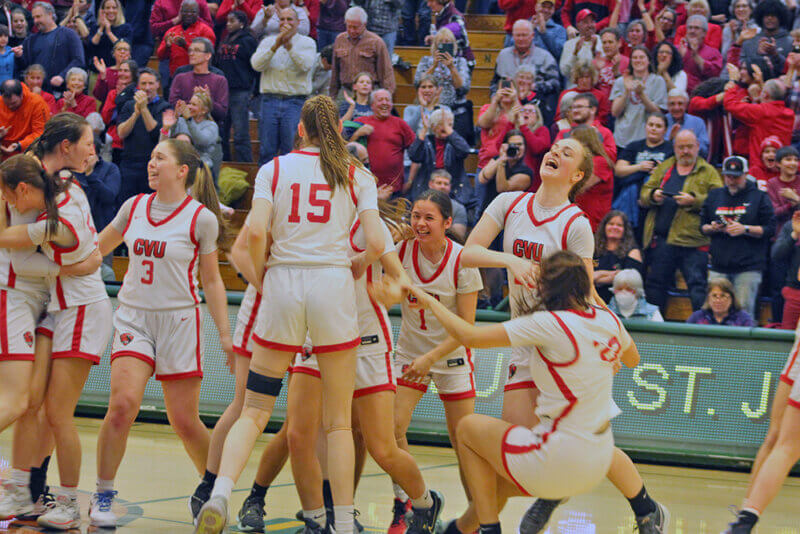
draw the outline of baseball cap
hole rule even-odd
[[[594,13],[590,10],[586,8],[580,10],[577,14],[575,19],[577,24],[587,17],[591,16],[592,18],[596,18]]]
[[[784,145],[776,135],[771,135],[766,137],[762,141],[760,145],[760,149],[763,153],[764,148],[771,147],[778,149]]]
[[[748,169],[747,161],[743,157],[737,156],[729,156],[724,160],[722,168],[722,175],[738,176],[737,177],[747,173]]]

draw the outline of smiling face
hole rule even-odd
[[[708,13],[706,9],[702,3],[691,3],[687,8],[687,16],[697,15],[701,15],[707,17]]]
[[[145,72],[145,73],[140,74],[138,82],[138,88],[146,93],[148,97],[148,100],[152,100],[157,94],[159,86],[159,82],[157,81],[156,77],[149,73]]]
[[[632,68],[635,74],[639,75],[643,75],[649,71],[649,58],[647,54],[644,50],[634,50],[631,55],[631,62]]]
[[[418,241],[422,244],[429,244],[434,246],[445,242],[445,233],[452,223],[452,218],[444,219],[438,205],[430,200],[419,200],[414,203],[411,214],[411,226]]]
[[[536,4],[535,9],[536,14],[542,14],[545,20],[549,20],[553,15],[555,11],[554,3],[548,0],[543,2],[539,0]]]
[[[793,154],[790,154],[783,157],[778,164],[782,174],[786,176],[794,176],[797,174],[798,166],[798,157]]]
[[[162,185],[169,186],[175,181],[184,181],[188,172],[188,167],[185,165],[180,165],[176,157],[172,152],[167,144],[161,141],[153,150],[147,166],[148,178],[148,185],[153,190],[157,192]]]
[[[376,117],[382,120],[387,118],[391,114],[392,104],[392,98],[390,93],[386,90],[380,90],[374,93],[371,108]]]
[[[39,32],[46,32],[55,28],[55,22],[52,14],[48,11],[40,6],[37,6],[32,9],[33,22]]]
[[[752,14],[752,10],[747,0],[737,0],[734,5],[734,14],[736,19],[742,22],[747,22]]]
[[[418,90],[418,95],[420,102],[432,102],[432,101],[436,94],[437,88],[430,80],[425,80],[420,83]],[[370,88],[371,90],[371,83]]]
[[[527,95],[533,90],[534,82],[534,77],[531,73],[525,72],[521,72],[516,75],[515,80],[518,90],[521,95]]]
[[[24,14],[18,11],[15,11],[12,16],[12,27],[13,33],[17,36],[21,37],[27,35],[27,22]]]
[[[733,302],[732,296],[727,292],[717,287],[712,287],[708,294],[707,300],[710,308],[715,315],[724,315],[730,312]]]
[[[685,113],[687,104],[686,99],[681,96],[677,96],[673,97],[668,97],[668,109],[673,118],[678,121],[682,119]]]
[[[623,220],[621,216],[616,216],[610,218],[607,222],[605,228],[605,232],[607,240],[621,240],[624,234],[625,230],[625,225]]]
[[[780,24],[780,20],[776,15],[772,14],[768,14],[762,17],[762,23],[765,30],[772,31],[777,30]]]
[[[129,85],[132,81],[132,73],[130,65],[128,63],[124,63],[119,66],[118,71],[118,80],[121,85],[125,86]]]
[[[666,11],[657,19],[663,31],[670,32],[674,28],[675,24],[675,15],[670,12]]]
[[[603,52],[606,57],[612,58],[616,56],[619,52],[620,42],[614,33],[609,31],[604,33],[601,38]]]
[[[777,164],[776,159],[776,155],[777,149],[772,146],[767,146],[762,150],[761,157],[762,161],[767,169],[774,170]]]
[[[594,16],[585,16],[581,21],[576,23],[576,28],[584,39],[588,38],[595,34],[596,30],[596,22]]]
[[[189,112],[191,117],[196,118],[202,117],[206,115],[209,111],[206,107],[201,99],[195,94],[189,101],[188,106]]]
[[[131,46],[124,41],[118,41],[113,50],[113,56],[115,60],[116,65],[119,65],[123,62],[131,59]]]
[[[672,50],[670,46],[663,43],[658,49],[657,54],[657,59],[659,63],[666,62],[671,62],[672,60],[673,54]]]
[[[569,138],[557,141],[543,157],[540,169],[540,176],[543,182],[549,182],[562,183],[567,180],[571,185],[580,181],[583,177],[583,173],[580,169],[584,156],[584,147],[580,142],[574,139]]]
[[[67,89],[71,91],[76,94],[79,94],[83,92],[85,88],[85,82],[83,76],[78,74],[74,74],[69,76],[67,80]]]
[[[627,40],[630,46],[636,46],[641,44],[644,42],[645,34],[643,29],[640,24],[636,23],[629,26],[627,33]]]
[[[107,20],[113,25],[117,20],[118,15],[120,10],[116,0],[104,0],[106,1],[102,4],[101,11]]]

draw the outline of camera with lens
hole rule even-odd
[[[515,158],[519,155],[520,151],[520,149],[519,145],[513,144],[509,144],[509,145],[506,151],[506,155],[510,158]]]

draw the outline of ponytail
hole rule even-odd
[[[301,121],[305,130],[308,141],[313,141],[320,147],[320,164],[326,182],[330,188],[333,196],[337,188],[347,188],[350,182],[349,170],[352,165],[364,169],[360,161],[351,155],[346,148],[346,144],[339,131],[339,114],[333,101],[329,96],[319,95],[306,100],[301,111]]]
[[[194,199],[201,203],[214,214],[218,221],[219,229],[217,240],[217,246],[222,250],[228,250],[228,224],[221,211],[219,198],[213,180],[212,172],[202,159],[194,147],[187,142],[174,139],[168,139],[161,142],[167,145],[180,165],[187,165],[189,169],[185,185]]]
[[[45,156],[54,152],[65,139],[71,143],[78,143],[86,128],[90,127],[86,119],[74,113],[68,112],[63,112],[55,115],[46,122],[43,132],[28,148],[27,152],[41,159]]]
[[[391,201],[383,200],[378,200],[378,207],[380,216],[391,232],[395,241],[403,241],[413,237],[413,231],[407,221],[407,216],[410,210],[410,200],[401,197]]]
[[[20,183],[25,183],[44,192],[45,211],[47,215],[46,224],[46,238],[52,238],[57,231],[59,222],[58,196],[69,188],[70,181],[63,180],[57,176],[52,176],[47,173],[37,158],[29,154],[19,154],[12,157],[0,164],[0,175],[4,186],[15,191]]]

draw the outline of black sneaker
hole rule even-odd
[[[433,501],[433,506],[427,509],[419,509],[412,506],[412,508],[407,517],[407,521],[408,527],[405,534],[433,534],[438,520],[444,505],[444,498],[437,490],[429,490]]]
[[[305,524],[304,528],[296,530],[296,534],[326,534],[329,530],[324,526],[320,526],[317,522],[310,519],[302,519]]]
[[[721,534],[750,534],[755,525],[752,521],[742,516],[739,510],[738,511],[734,505],[729,508],[737,518],[734,522],[729,524],[726,530]]]
[[[244,502],[238,514],[238,530],[245,532],[265,532],[265,527],[264,519],[265,513],[264,509],[265,505],[264,499],[250,495]]]
[[[407,528],[406,519],[406,514],[411,510],[411,505],[409,500],[405,501],[395,498],[393,508],[393,518],[389,528],[386,534],[404,534]]]
[[[523,516],[520,522],[518,530],[520,534],[536,534],[543,531],[553,512],[564,500],[558,500],[536,499]]]
[[[202,480],[192,495],[189,499],[189,503],[188,503],[193,522],[194,523],[203,505],[207,502],[210,497],[211,492],[213,488],[213,484],[209,484]]]
[[[666,534],[670,516],[668,510],[660,504],[656,502],[656,510],[645,516],[639,516],[634,519],[636,519],[637,529],[640,534]]]

